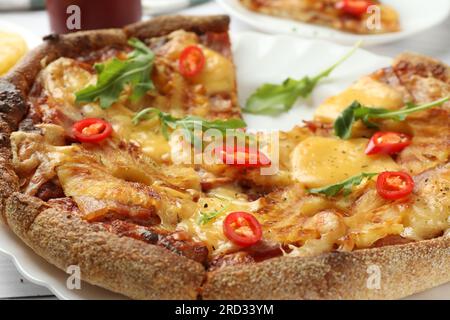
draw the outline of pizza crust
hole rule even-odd
[[[180,16],[160,16],[148,21],[141,22],[125,27],[124,32],[129,37],[136,37],[142,39],[142,40],[150,38],[157,37],[169,34],[174,31],[182,29],[188,32],[193,32],[200,35],[209,32],[225,32],[229,30],[230,18],[224,15],[216,16]]]
[[[143,38],[163,35],[179,29],[201,33],[212,30],[219,32],[227,31],[229,19],[224,16],[198,18],[178,17],[162,17],[127,27],[123,30],[92,31],[63,36],[51,36],[46,38],[46,43],[29,54],[17,68],[0,82],[0,213],[5,223],[28,245],[38,254],[51,263],[64,270],[71,265],[80,265],[83,280],[136,299],[370,299],[392,299],[406,296],[429,288],[450,281],[450,241],[449,237],[414,243],[345,253],[331,253],[311,258],[281,257],[253,265],[229,267],[207,274],[202,265],[162,248],[129,238],[121,238],[104,230],[100,225],[90,224],[60,205],[51,206],[37,198],[27,196],[19,193],[19,181],[12,168],[9,136],[17,127],[27,110],[25,99],[39,71],[47,64],[62,56],[72,57],[110,45],[123,45],[131,35]],[[369,290],[366,285],[368,277],[367,268],[371,265],[377,265],[381,271],[381,289]]]
[[[202,298],[207,299],[253,299],[257,300],[274,299],[395,299],[405,297],[445,283],[450,280],[450,237],[401,245],[347,252],[335,252],[309,258],[289,257],[283,257],[252,265],[226,268],[209,274],[208,279],[202,289]],[[378,290],[376,278],[371,277],[380,270],[380,285]]]
[[[204,279],[205,271],[202,265],[192,260],[176,255],[161,247],[150,245],[144,242],[125,237],[120,237],[107,231],[100,224],[91,224],[83,220],[71,211],[58,207],[49,206],[41,200],[18,193],[14,193],[6,202],[5,218],[11,229],[38,254],[62,270],[66,270],[71,265],[80,266],[82,279],[90,283],[130,297],[136,299],[194,299],[199,295],[197,291]]]

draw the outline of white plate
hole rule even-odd
[[[28,280],[36,284],[46,287],[60,299],[69,300],[91,299],[92,300],[100,299],[104,300],[121,299],[125,299],[125,297],[113,293],[107,290],[83,282],[81,285],[81,290],[69,290],[66,285],[67,280],[69,275],[45,261],[45,260],[36,254],[29,248],[4,225],[0,221],[0,252],[9,256],[21,274]]]
[[[309,24],[297,22],[293,20],[272,17],[250,11],[240,4],[238,0],[217,0],[230,14],[257,29],[264,32],[275,34],[285,34],[328,40],[348,45],[352,44],[361,39],[368,45],[372,45],[393,42],[413,35],[417,33],[428,29],[444,21],[450,12],[450,0],[434,0],[425,2],[422,0],[383,0],[383,2],[392,6],[400,13],[402,31],[394,33],[378,35],[356,35],[335,30],[330,28]]]
[[[29,30],[19,25],[9,22],[2,20],[0,20],[0,31],[15,33],[16,33],[22,36],[27,44],[29,49],[32,49],[39,45],[42,41],[39,37]]]
[[[298,78],[307,75],[314,75],[335,62],[351,49],[350,48],[322,41],[312,40],[304,40],[288,36],[270,36],[253,33],[246,33],[237,35],[232,35],[233,49],[237,69],[241,104],[245,104],[245,100],[262,82],[280,82],[288,76]],[[308,101],[299,101],[289,113],[276,118],[256,116],[245,116],[245,120],[248,122],[250,129],[265,129],[270,128],[288,130],[303,120],[311,118],[315,106],[331,95],[337,94],[358,78],[379,68],[390,64],[390,58],[375,55],[360,49],[350,60],[346,62],[333,73],[331,77],[319,85]],[[0,252],[5,253],[11,257],[22,274],[31,281],[47,287],[61,299],[119,299],[123,297],[91,285],[83,283],[82,290],[68,290],[65,284],[68,275],[49,264],[30,250],[5,227],[0,224]],[[433,290],[414,297],[426,299],[450,298],[450,284]]]

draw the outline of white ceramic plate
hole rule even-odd
[[[394,33],[378,35],[356,35],[335,30],[330,28],[297,22],[293,20],[278,18],[252,12],[247,9],[239,3],[239,0],[217,0],[230,14],[257,29],[264,32],[275,34],[286,34],[299,36],[309,38],[314,38],[334,41],[343,44],[352,44],[359,40],[363,39],[367,45],[372,45],[393,42],[413,35],[417,33],[428,29],[444,21],[450,12],[450,0],[434,0],[430,1],[416,0],[383,0],[383,2],[394,7],[400,14],[402,31]]]
[[[40,44],[42,41],[40,38],[27,29],[22,27],[22,26],[9,22],[2,20],[0,20],[0,31],[7,32],[16,33],[22,36],[26,42],[28,46],[29,49],[32,49]]]
[[[322,41],[312,40],[304,40],[288,36],[270,36],[253,33],[245,33],[232,36],[234,56],[237,67],[241,105],[245,103],[246,98],[263,82],[280,82],[288,76],[298,78],[308,75],[313,75],[332,64],[350,50],[350,48]],[[306,119],[311,119],[315,107],[326,98],[339,92],[361,76],[370,73],[376,69],[390,64],[390,58],[375,55],[360,49],[354,56],[335,71],[330,78],[317,87],[310,99],[306,101],[299,101],[289,113],[276,118],[257,116],[246,116],[245,119],[249,125],[250,129],[265,129],[269,128],[287,130]],[[82,290],[67,290],[66,281],[68,275],[49,264],[30,250],[4,226],[0,225],[0,252],[5,253],[11,257],[22,274],[31,281],[47,287],[61,299],[119,299],[123,297],[91,285],[83,283]],[[414,297],[426,299],[450,299],[450,284],[416,296]]]
[[[115,299],[125,299],[123,296],[115,294],[107,290],[83,282],[81,285],[81,290],[69,290],[66,285],[69,275],[45,261],[45,260],[36,254],[29,248],[4,225],[0,221],[0,252],[5,254],[10,257],[20,273],[28,280],[36,284],[46,287],[60,299],[68,300],[91,299],[95,300],[100,299],[108,300]]]

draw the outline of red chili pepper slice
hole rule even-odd
[[[271,165],[271,160],[263,153],[256,148],[242,147],[236,146],[232,147],[226,146],[222,146],[224,147],[216,149],[216,153],[220,156],[224,164],[235,166],[237,167],[254,168],[269,166]]]
[[[81,142],[92,143],[97,143],[102,141],[109,137],[112,133],[112,128],[111,124],[101,119],[95,118],[89,118],[82,120],[75,123],[72,128],[73,133],[76,139]]]
[[[248,247],[253,245],[259,242],[262,238],[262,229],[260,224],[256,218],[252,215],[248,213],[244,212],[231,212],[225,219],[223,223],[223,231],[226,237],[231,241],[237,245],[243,247]]]
[[[366,155],[383,154],[394,154],[400,152],[411,144],[412,140],[411,136],[402,133],[392,132],[376,132],[372,137],[369,142],[365,151]]]
[[[184,49],[181,54],[179,60],[179,70],[181,74],[185,77],[193,77],[201,73],[204,68],[206,61],[204,54],[201,48],[197,46],[193,45]]]
[[[368,0],[342,0],[336,4],[337,9],[338,9],[345,13],[360,17],[361,16],[365,14],[370,6],[374,4],[372,1]]]
[[[408,174],[403,172],[384,172],[379,175],[377,181],[376,186],[378,194],[385,199],[390,200],[396,200],[404,198],[410,194],[411,194],[414,188],[414,181],[412,177]]]

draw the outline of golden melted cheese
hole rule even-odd
[[[394,162],[390,156],[385,155],[369,156],[365,155],[364,151],[368,143],[368,139],[362,139],[341,140],[337,138],[319,137],[316,136],[307,138],[296,147],[292,154],[292,174],[294,179],[310,188],[320,187],[335,184],[363,172],[368,173],[376,173],[386,171],[394,171],[398,169],[398,165]]]
[[[312,256],[327,252],[332,251],[337,240],[346,235],[347,228],[342,219],[341,216],[331,211],[323,211],[318,213],[306,220],[303,226],[303,232],[308,232],[317,233],[315,239],[313,236],[305,241],[301,247],[297,247],[291,246],[292,252],[289,253],[289,256],[299,256],[303,257]]]
[[[168,36],[170,41],[157,51],[163,55],[165,62],[169,61],[173,70],[178,70],[178,60],[183,50],[187,47],[193,45],[198,45],[202,50],[206,60],[205,66],[201,73],[195,77],[187,80],[194,84],[199,84],[203,86],[207,95],[211,95],[219,93],[229,93],[235,91],[235,75],[234,66],[231,60],[223,56],[223,55],[200,44],[198,38],[195,34],[183,31],[177,31]]]
[[[192,79],[192,83],[201,84],[205,89],[207,94],[211,95],[221,93],[227,93],[235,90],[235,74],[233,65],[231,61],[215,51],[202,47],[206,60],[205,66],[202,72],[197,76]]]
[[[31,175],[29,182],[25,187],[24,192],[30,195],[35,195],[43,184],[54,178],[56,174],[55,169],[70,157],[75,147],[73,146],[65,146],[64,131],[60,126],[49,124],[44,124],[36,126],[43,132],[30,132],[26,133],[20,131],[12,133],[10,138],[13,157],[12,161],[16,172],[23,178]]]
[[[400,235],[404,228],[402,222],[407,212],[406,210],[407,206],[400,204],[387,203],[386,205],[372,209],[373,210],[361,208],[355,209],[352,216],[345,218],[345,222],[349,229],[349,234],[356,248],[367,248],[372,246],[377,241],[389,235]],[[369,192],[368,198],[379,198],[374,189]]]
[[[411,206],[407,210],[407,214],[404,220],[405,229],[402,235],[407,238],[415,240],[424,240],[440,236],[442,232],[450,228],[450,164],[446,164],[445,166],[432,170],[426,172],[420,175],[416,180],[416,189],[414,199]]]
[[[355,101],[357,101],[368,107],[374,107],[390,109],[400,109],[403,105],[403,97],[401,93],[389,86],[370,77],[364,77],[342,93],[326,100],[323,104],[319,106],[315,113],[315,119],[320,122],[330,123],[334,122],[339,115],[350,105]]]
[[[95,84],[97,80],[97,76],[84,69],[72,59],[66,58],[61,58],[49,64],[39,75],[39,81],[43,86],[43,92],[47,95],[48,99],[47,103],[40,106],[43,111],[44,117],[48,114],[52,115],[55,107],[60,109],[67,118],[77,121],[82,119],[83,117],[78,106],[75,105],[75,92],[79,91],[91,84]]]
[[[208,247],[213,256],[216,256],[231,251],[240,249],[227,239],[223,232],[223,221],[230,212],[241,211],[253,213],[257,211],[260,205],[259,201],[249,202],[244,199],[239,200],[234,189],[221,188],[206,196],[199,199],[196,212],[190,218],[183,221],[178,226],[193,235],[196,240],[204,242]],[[204,224],[200,223],[200,218],[204,215],[216,215],[214,219]]]
[[[151,194],[152,189],[139,186],[123,179],[115,177],[101,165],[100,166],[95,162],[87,161],[84,159],[73,158],[68,161],[57,168],[57,173],[62,186],[66,195],[72,197],[78,202],[77,199],[83,197],[98,199],[105,201],[115,201],[119,203],[146,208],[159,207],[160,201]]]
[[[107,109],[103,109],[98,106],[98,104],[88,104],[81,107],[81,112],[87,117],[97,117],[105,119],[112,124],[115,134],[122,139],[133,143],[142,148],[143,152],[145,153],[157,162],[170,162],[170,149],[168,141],[165,138],[160,132],[159,120],[156,118],[152,120],[142,121],[136,125],[132,124],[132,119],[135,113],[121,104],[117,103]]]

